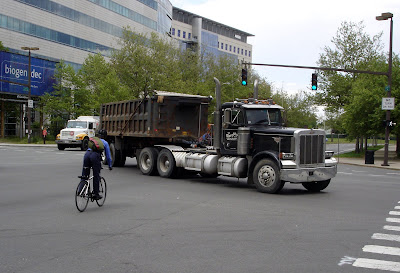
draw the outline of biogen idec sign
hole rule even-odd
[[[53,91],[53,84],[55,83],[54,74],[56,62],[31,57],[31,96],[40,96],[45,93]],[[8,52],[0,52],[0,62],[1,66],[0,79],[23,84],[28,84],[28,80],[29,60],[28,56],[10,53]],[[21,94],[28,95],[28,88],[24,86],[16,84],[0,81],[0,92],[3,93]]]

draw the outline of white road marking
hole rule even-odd
[[[366,245],[363,247],[363,251],[366,252],[382,254],[391,255],[395,255],[400,256],[400,248],[395,247],[391,247],[372,245]]]
[[[384,234],[380,233],[376,233],[370,238],[375,239],[384,240],[395,241],[400,242],[400,235]]]
[[[389,214],[392,215],[400,215],[400,211],[390,211]]]
[[[379,260],[372,259],[358,258],[353,264],[353,266],[367,268],[373,269],[386,270],[396,272],[400,272],[400,264],[399,262],[395,262]]]
[[[388,230],[396,231],[400,231],[400,226],[393,226],[385,225],[383,228],[383,229]]]
[[[341,174],[353,175],[353,173],[339,172],[336,173]]]
[[[394,209],[399,209],[400,211],[400,206],[395,206]]]
[[[369,174],[369,176],[376,177],[383,177],[387,175],[379,175],[373,174]]]
[[[400,218],[386,218],[386,221],[389,222],[400,223]]]

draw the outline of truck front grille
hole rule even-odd
[[[300,138],[300,159],[299,157],[300,162],[299,163],[303,165],[316,164],[320,163],[324,163],[324,140],[325,136],[323,135],[301,135]]]

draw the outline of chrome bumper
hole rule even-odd
[[[294,183],[313,182],[318,181],[322,181],[330,179],[336,176],[337,172],[337,165],[333,165],[335,166],[323,167],[310,168],[294,169],[281,169],[281,180]]]

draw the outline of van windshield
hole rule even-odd
[[[79,128],[86,129],[87,127],[87,122],[85,121],[68,121],[67,128]]]

